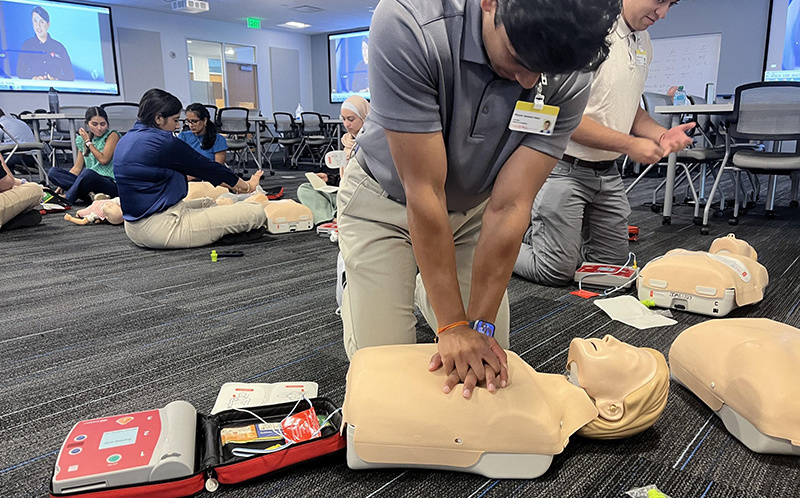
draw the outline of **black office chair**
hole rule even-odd
[[[294,116],[290,113],[286,112],[274,112],[273,117],[275,130],[277,134],[277,143],[279,147],[283,152],[283,165],[286,166],[288,157],[294,158],[295,148],[299,146],[302,140],[299,134],[299,130],[295,122]],[[270,160],[275,151],[272,150],[269,155]],[[293,160],[290,167],[294,168]]]
[[[238,164],[241,168],[243,173],[247,173],[246,165],[248,158],[248,153],[257,162],[256,158],[249,145],[247,139],[250,132],[249,109],[241,107],[225,107],[218,110],[217,115],[217,121],[218,131],[226,136],[229,151],[233,152]]]
[[[294,155],[292,159],[294,167],[297,167],[299,161],[304,151],[308,151],[311,159],[315,164],[319,164],[320,171],[324,165],[323,161],[325,153],[332,149],[333,139],[326,132],[321,114],[314,112],[301,112],[301,126],[302,142],[299,149]]]
[[[726,170],[734,172],[735,194],[733,216],[728,222],[733,225],[738,224],[739,208],[739,189],[741,172],[769,175],[768,191],[766,205],[766,217],[775,218],[774,206],[778,175],[790,175],[792,179],[792,196],[791,207],[798,207],[798,173],[800,169],[800,151],[790,152],[781,152],[781,142],[800,140],[800,82],[761,82],[743,85],[736,88],[733,113],[726,118],[727,130],[725,144],[725,156],[714,183],[703,215],[701,234],[709,234],[708,222],[712,199]],[[745,150],[737,150],[733,139],[744,141],[773,141],[773,150],[769,152],[748,146]]]
[[[108,121],[109,129],[113,130],[117,130],[120,135],[123,135],[132,128],[138,119],[138,111],[139,107],[137,103],[124,102],[109,103],[101,104],[101,108],[105,111],[108,116]]]

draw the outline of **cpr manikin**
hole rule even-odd
[[[730,235],[714,240],[708,252],[674,249],[648,263],[641,271],[637,281],[639,300],[653,300],[655,305],[719,317],[724,316],[734,308],[761,301],[769,279],[766,269],[757,260],[757,253],[749,244]]]
[[[669,385],[668,367],[662,353],[649,348],[639,348],[620,341],[609,334],[602,339],[573,339],[570,345],[567,362],[567,377],[574,384],[584,389],[594,402],[599,416],[577,431],[582,436],[600,439],[616,439],[630,436],[644,431],[657,421],[666,404]]]
[[[672,377],[695,394],[721,418],[729,432],[755,453],[800,455],[800,345],[800,330],[785,324],[762,318],[733,318],[705,322],[686,329],[673,342],[669,354]]]
[[[584,370],[574,378],[590,388],[576,386],[563,375],[539,373],[512,352],[508,352],[509,385],[493,394],[482,388],[475,389],[471,400],[464,399],[459,387],[447,394],[443,394],[444,371],[429,372],[427,368],[437,345],[430,344],[381,346],[361,349],[354,354],[348,374],[344,413],[348,436],[348,465],[354,469],[379,468],[427,468],[470,472],[493,478],[535,478],[547,471],[554,455],[562,452],[572,434],[588,424],[593,426],[586,437],[622,437],[642,431],[654,423],[664,406],[669,376],[664,362],[642,360],[643,366],[630,371],[613,364],[605,370],[600,363],[628,362],[630,351],[624,347],[607,348],[605,357],[596,357],[573,350],[587,345],[576,340],[571,344],[570,357],[574,370]],[[653,408],[631,410],[631,416],[625,416],[630,395],[658,385],[658,395],[637,396],[657,401]],[[605,423],[595,424],[601,417],[593,400],[616,401],[618,408]],[[615,391],[613,383],[595,382],[594,375],[626,375]],[[646,423],[637,423],[635,415],[645,413]],[[603,403],[603,412],[609,413],[610,403]],[[614,340],[615,344],[639,350]],[[629,381],[632,376],[640,376],[638,381]]]
[[[313,217],[309,208],[289,199],[274,201],[270,201],[264,191],[259,186],[252,194],[233,194],[223,187],[215,187],[207,182],[188,182],[188,193],[185,200],[208,198],[207,204],[214,202],[218,205],[229,205],[239,202],[247,202],[260,204],[264,209],[268,219],[267,230],[271,233],[281,233],[312,230],[313,226]]]

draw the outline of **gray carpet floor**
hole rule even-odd
[[[230,247],[245,252],[245,257],[210,262],[210,248],[170,251],[140,250],[128,240],[122,227],[103,225],[78,227],[51,213],[39,227],[0,233],[0,370],[0,496],[45,496],[57,452],[65,436],[77,420],[160,407],[175,399],[185,399],[206,414],[211,409],[220,385],[229,381],[277,382],[291,380],[318,381],[321,394],[343,403],[348,362],[341,342],[342,326],[334,311],[336,245],[310,232],[273,236],[265,241]],[[236,486],[222,488],[215,494],[227,497],[307,496],[448,496],[619,497],[630,488],[654,484],[671,497],[800,497],[800,459],[754,454],[728,434],[721,422],[690,391],[672,384],[664,414],[653,428],[626,440],[602,443],[574,436],[544,476],[531,481],[495,480],[465,474],[411,470],[350,471],[342,453]],[[738,226],[729,226],[724,218],[711,220],[711,236],[700,236],[689,206],[677,206],[669,226],[645,204],[659,179],[649,179],[631,193],[631,223],[641,228],[640,242],[632,245],[640,265],[674,247],[706,251],[714,237],[732,232],[755,246],[772,279],[762,303],[735,310],[730,316],[768,317],[800,327],[799,210],[788,209],[788,181],[781,182],[776,219],[765,219],[762,204],[745,215]],[[676,311],[677,325],[640,331],[611,320],[590,301],[567,294],[575,288],[545,288],[513,277],[509,287],[512,316],[511,348],[540,372],[562,373],[568,344],[573,337],[601,337],[607,333],[638,346],[650,346],[665,354],[680,331],[706,318]],[[263,186],[284,185],[290,199],[303,178],[300,171],[281,171],[263,181]],[[418,341],[432,341],[432,331],[420,320]]]

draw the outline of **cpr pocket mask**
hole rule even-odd
[[[758,254],[750,245],[730,234],[726,237],[716,239],[712,244],[709,252],[674,249],[648,263],[641,271],[637,281],[639,299],[653,301],[656,306],[681,310],[718,317],[725,316],[734,308],[759,302],[769,281],[767,270],[756,259]]]

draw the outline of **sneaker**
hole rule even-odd
[[[107,200],[111,198],[108,194],[102,193],[97,193],[92,196],[92,200],[94,201],[101,200]]]
[[[229,245],[256,241],[264,239],[264,235],[266,232],[266,227],[262,226],[246,232],[231,234],[227,234],[218,240],[218,243],[225,245]]]

